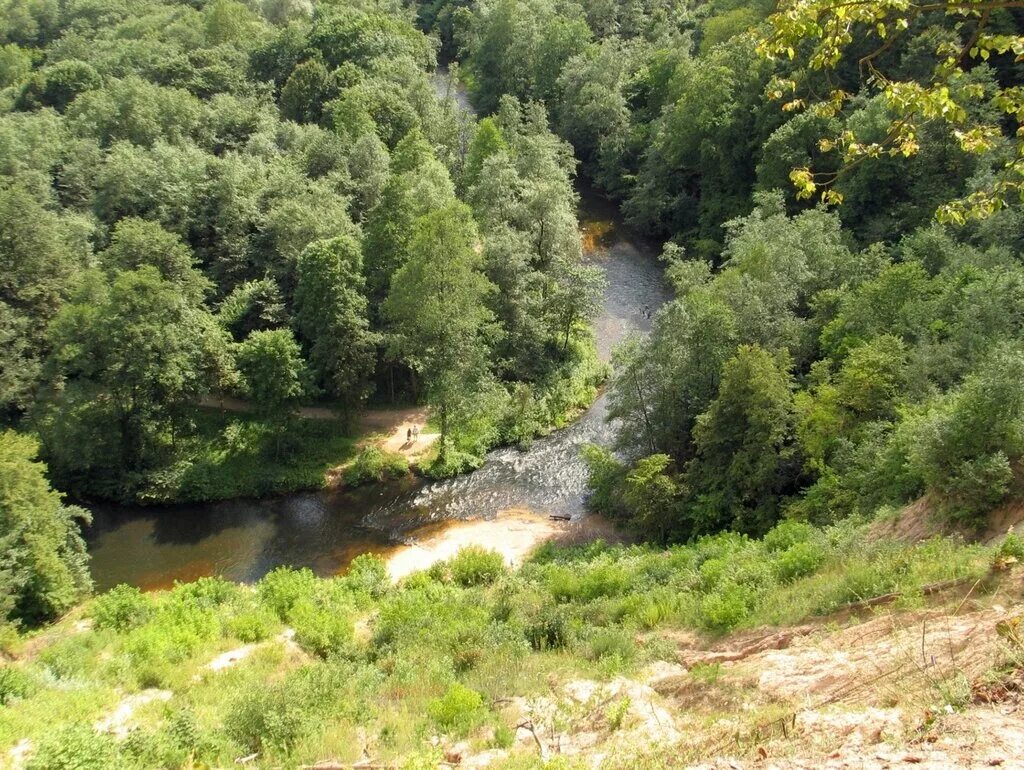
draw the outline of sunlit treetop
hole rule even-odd
[[[1017,64],[1024,60],[1024,34],[1003,34],[992,25],[993,15],[1006,9],[1024,8],[1024,0],[951,0],[915,3],[908,0],[779,0],[760,42],[760,51],[769,58],[794,60],[800,67],[792,78],[776,77],[768,85],[767,96],[783,102],[784,111],[810,110],[824,117],[835,117],[854,95],[835,84],[839,68],[856,56],[861,84],[868,94],[881,94],[891,117],[884,139],[868,142],[847,127],[834,136],[821,138],[820,150],[839,154],[838,170],[825,173],[807,167],[794,169],[790,176],[801,199],[819,194],[825,203],[840,203],[843,197],[833,184],[848,170],[867,159],[884,155],[910,157],[918,152],[921,128],[930,122],[944,126],[965,152],[979,154],[992,151],[1009,131],[1012,149],[999,171],[985,187],[941,206],[937,214],[940,221],[959,223],[988,216],[1018,197],[1024,197],[1024,85],[1015,82],[987,88],[969,77],[969,69],[996,56],[1011,55]],[[929,78],[899,80],[886,74],[887,55],[925,21],[938,22],[945,20],[957,34],[934,45],[935,66]],[[977,115],[1003,115],[1003,128],[993,119],[978,119]],[[816,89],[809,83],[820,82],[824,86]]]

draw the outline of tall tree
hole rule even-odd
[[[252,332],[236,349],[236,362],[241,378],[241,389],[256,407],[257,413],[266,419],[275,428],[275,458],[280,456],[283,433],[294,417],[298,401],[305,392],[306,372],[300,349],[291,332],[287,328]]]
[[[687,479],[695,497],[690,506],[694,535],[728,529],[763,535],[778,519],[780,496],[792,481],[794,466],[792,385],[787,367],[766,351],[756,346],[741,346],[734,357],[724,365],[719,393],[708,409],[698,420],[694,432],[697,453],[688,470]]]
[[[165,428],[173,437],[183,420],[181,408],[221,383],[229,369],[225,336],[209,313],[188,301],[175,285],[163,279],[155,267],[147,265],[137,270],[119,273],[109,285],[99,276],[91,275],[76,298],[62,309],[52,325],[53,363],[62,377],[96,391],[95,408],[109,408],[117,436],[120,472],[136,471],[148,466],[159,449]],[[46,442],[46,450],[74,468],[73,448]],[[61,419],[78,420],[82,416],[70,408],[61,412],[62,394],[58,391],[57,406]]]
[[[439,462],[443,465],[448,451],[452,424],[467,411],[468,403],[483,388],[490,371],[487,333],[492,323],[492,316],[484,302],[493,287],[482,272],[482,259],[477,244],[477,234],[469,208],[461,203],[453,203],[419,219],[413,229],[408,260],[395,275],[384,309],[397,334],[396,344],[405,361],[422,377],[429,403],[436,411],[440,424]]]
[[[91,589],[87,565],[88,557],[78,524],[89,521],[89,514],[81,508],[63,505],[61,494],[52,489],[46,477],[46,466],[36,460],[39,445],[31,438],[8,430],[0,434],[0,553],[0,620],[18,620],[30,622],[52,619],[68,609]]]
[[[369,377],[373,370],[375,335],[370,332],[360,244],[352,236],[341,236],[330,240],[314,242],[303,251],[298,260],[298,278],[295,296],[297,326],[309,345],[309,359],[319,386],[333,396],[340,398],[349,409],[356,407],[369,393]]]

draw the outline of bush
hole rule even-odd
[[[423,468],[427,476],[433,479],[440,479],[449,478],[473,471],[482,466],[484,459],[481,455],[474,454],[453,448],[448,448],[443,463],[439,457]]]
[[[220,635],[220,625],[215,612],[211,609],[169,600],[159,611],[152,621],[134,629],[123,640],[123,650],[130,662],[138,684],[143,687],[166,686],[175,671],[175,664],[183,662],[200,650],[204,643]]]
[[[737,585],[726,585],[705,597],[701,602],[700,613],[702,625],[709,630],[721,632],[729,631],[736,627],[748,617],[750,608],[749,603],[750,599],[749,590]]]
[[[143,624],[150,618],[154,607],[153,601],[134,586],[121,584],[96,598],[90,612],[97,629],[109,628],[119,632],[123,632]]]
[[[186,583],[176,582],[171,593],[172,598],[181,601],[190,602],[199,606],[211,608],[220,606],[237,598],[242,591],[237,584],[218,577],[201,577],[194,581]]]
[[[262,602],[284,621],[288,621],[292,608],[299,600],[312,596],[316,588],[317,580],[311,570],[305,568],[296,570],[286,567],[279,567],[267,574],[257,585],[257,592]]]
[[[432,700],[427,707],[427,712],[431,719],[441,728],[447,731],[459,734],[465,734],[482,720],[483,714],[483,699],[481,694],[458,683],[453,683],[448,688],[443,697]]]
[[[253,683],[231,706],[225,721],[225,729],[229,736],[249,751],[259,751],[269,748],[287,751],[313,728],[317,720],[313,706],[306,697],[306,693],[291,680],[278,683],[268,684],[261,682]]]
[[[465,586],[485,585],[492,583],[500,576],[505,573],[505,565],[503,557],[499,553],[477,546],[463,547],[447,564],[452,578],[458,585]]]
[[[10,665],[0,666],[0,705],[6,705],[13,700],[27,697],[37,690],[35,681],[24,669]]]
[[[309,600],[300,600],[292,609],[290,615],[295,634],[295,640],[303,649],[322,657],[341,652],[349,648],[353,640],[353,624],[343,609],[335,606],[321,606]]]
[[[554,607],[546,607],[539,610],[526,625],[524,631],[526,639],[534,650],[540,651],[565,647],[569,643],[570,631],[567,614],[562,608]]]
[[[279,622],[277,616],[266,607],[258,607],[241,611],[232,616],[226,623],[225,631],[231,636],[245,643],[255,643],[268,638]]]
[[[390,587],[390,579],[385,561],[381,557],[374,554],[361,554],[352,561],[345,575],[345,583],[354,590],[364,592],[375,598],[382,596]]]
[[[599,660],[607,658],[615,658],[621,661],[628,661],[634,656],[633,642],[629,634],[620,629],[612,628],[603,628],[596,630],[591,634],[587,644],[587,656],[592,660]]]
[[[408,460],[401,454],[387,452],[376,446],[367,446],[361,450],[352,463],[344,472],[344,481],[346,485],[355,486],[370,482],[380,482],[387,478],[396,478],[406,475],[409,470]]]
[[[114,738],[107,734],[97,733],[90,725],[73,725],[61,728],[44,736],[25,766],[27,770],[108,770],[119,765],[117,760],[118,752]]]
[[[812,573],[818,569],[825,560],[824,549],[812,542],[797,542],[778,555],[775,564],[775,574],[780,582],[789,582]]]
[[[765,535],[762,542],[765,549],[769,552],[785,551],[795,544],[803,543],[811,539],[816,531],[813,527],[807,523],[791,520],[781,522]]]
[[[89,671],[98,652],[102,649],[104,641],[101,635],[84,633],[75,635],[58,641],[43,650],[39,656],[39,662],[48,669],[51,674],[59,679],[68,680],[81,677]]]
[[[1007,558],[1006,557],[1015,559],[1019,561],[1024,561],[1024,538],[1016,534],[1011,528],[999,545],[996,552],[997,557]]]

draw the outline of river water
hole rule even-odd
[[[602,395],[574,424],[535,441],[529,449],[503,448],[490,452],[483,467],[470,474],[433,483],[415,479],[347,491],[332,490],[287,495],[274,498],[159,507],[93,506],[94,521],[85,534],[92,560],[91,569],[98,591],[126,582],[148,590],[166,587],[176,580],[189,580],[212,574],[249,583],[280,564],[310,568],[320,575],[336,574],[361,552],[387,553],[399,545],[416,540],[418,533],[435,532],[439,521],[492,517],[506,509],[523,509],[583,518],[587,471],[578,451],[584,443],[611,444],[614,427],[607,420],[606,397]],[[649,329],[649,314],[668,297],[661,270],[651,248],[623,228],[613,205],[586,193],[581,202],[581,224],[586,258],[604,269],[608,284],[594,329],[600,356],[608,361],[614,346],[630,332]]]

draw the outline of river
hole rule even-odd
[[[489,453],[482,468],[470,474],[433,483],[415,479],[347,491],[337,490],[293,494],[266,499],[155,507],[93,506],[93,524],[85,530],[97,591],[125,582],[147,589],[165,588],[174,582],[213,574],[244,582],[254,581],[278,565],[308,567],[321,575],[337,574],[359,553],[391,553],[404,544],[437,534],[439,522],[495,517],[501,511],[524,510],[569,516],[585,528],[586,469],[578,451],[584,443],[611,444],[614,428],[607,420],[606,396],[602,396],[570,426],[535,441],[528,449],[500,448]],[[652,249],[624,228],[613,205],[593,195],[583,194],[580,210],[586,258],[604,269],[608,283],[594,328],[600,356],[607,361],[614,346],[632,331],[647,331],[650,323],[648,310],[656,309],[667,297],[663,274]]]

